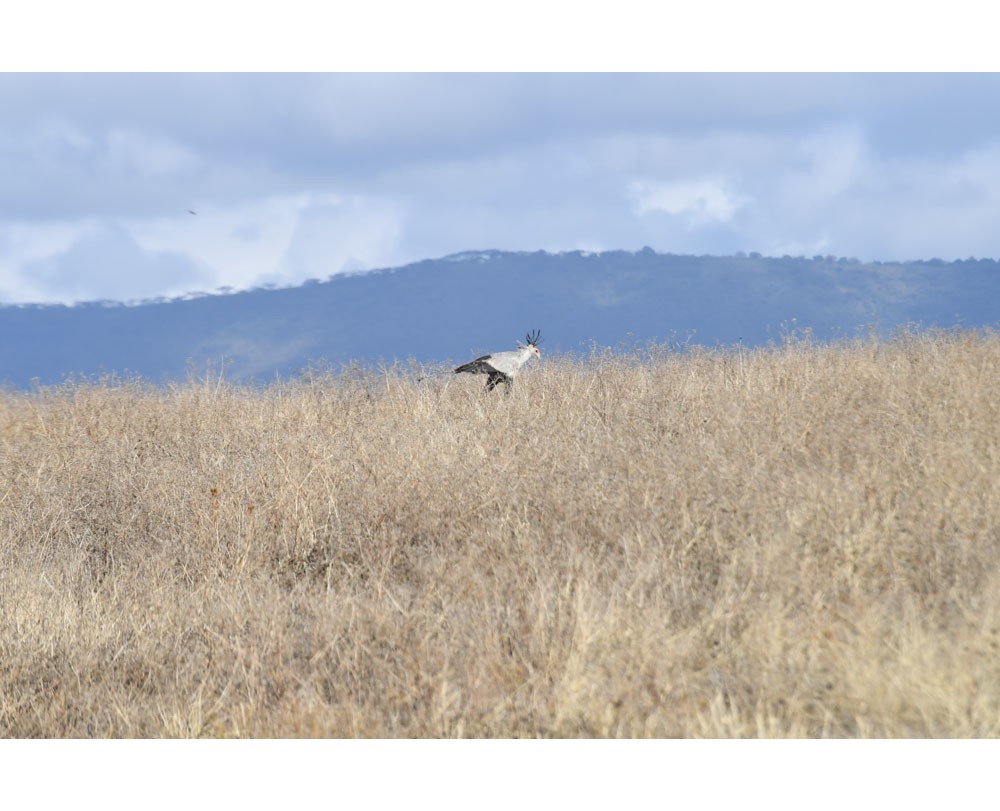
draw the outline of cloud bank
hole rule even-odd
[[[559,250],[652,247],[661,252],[699,253],[829,254],[879,259],[1000,257],[1000,77],[991,75],[633,74],[307,74],[6,74],[0,82],[0,302],[132,299],[287,283],[348,271],[389,266],[470,249]]]

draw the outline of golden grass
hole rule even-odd
[[[407,372],[314,374],[258,390],[206,379],[164,389],[130,381],[83,382],[0,397],[0,734],[17,737],[304,736],[677,736],[994,737],[1000,733],[1000,337],[996,332],[913,333],[819,347],[801,339],[763,350],[657,351],[643,357],[605,353],[585,360],[549,359],[528,369],[511,395],[482,393],[483,378],[446,375],[420,381]]]

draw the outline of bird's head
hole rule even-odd
[[[526,345],[534,356],[540,358],[541,354],[538,345],[540,342],[540,331],[536,330],[526,335]]]

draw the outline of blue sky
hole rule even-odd
[[[393,266],[468,249],[587,250],[654,248],[660,252],[851,256],[866,259],[1000,257],[1000,76],[984,74],[713,74],[229,73],[65,73],[0,73],[0,302],[138,299],[267,284],[291,284],[348,270]]]

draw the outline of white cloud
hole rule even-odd
[[[134,221],[129,225],[138,243],[149,251],[177,250],[196,258],[214,274],[213,286],[245,289],[267,283],[282,285],[297,284],[309,278],[323,278],[342,271],[389,266],[397,260],[398,242],[405,217],[401,207],[385,198],[340,195],[332,192],[304,192],[299,194],[266,196],[230,205],[208,203],[195,205],[195,215]]]
[[[813,133],[799,139],[788,139],[786,143],[787,150],[777,163],[777,188],[779,196],[794,201],[794,208],[807,215],[811,208],[835,202],[838,197],[865,183],[877,169],[869,161],[864,137],[857,127],[847,126],[832,130]]]
[[[220,288],[247,289],[269,283],[281,286],[297,284],[309,278],[324,278],[339,272],[397,265],[398,243],[405,217],[400,206],[381,198],[349,197],[332,193],[312,192],[252,199],[229,205],[207,203],[175,217],[47,223],[0,223],[0,302],[66,302],[99,299],[132,300],[161,296],[172,297],[195,291],[210,292]]]
[[[283,266],[287,275],[297,280],[326,277],[339,272],[368,269],[390,264],[401,232],[402,212],[398,207],[384,200],[357,197],[346,200],[321,198],[311,201],[298,212],[295,228],[283,257]]]
[[[299,211],[309,203],[310,195],[301,193],[247,199],[233,204],[205,201],[192,203],[195,215],[183,211],[176,216],[127,220],[127,226],[139,244],[147,251],[176,250],[199,259],[211,271],[213,278],[210,287],[248,288],[264,282],[292,283],[295,279],[285,279],[281,260],[295,229]]]
[[[715,179],[704,179],[667,181],[636,180],[629,183],[629,192],[634,204],[634,209],[641,217],[656,212],[685,217],[691,226],[696,226],[714,222],[726,223],[731,220],[735,212],[747,203],[748,199],[731,191],[725,182]]]
[[[22,273],[22,268],[30,264],[69,250],[77,242],[98,232],[98,223],[88,220],[76,222],[49,222],[37,223],[20,221],[0,222],[0,303],[24,302],[59,301],[58,297],[53,297],[42,280]]]
[[[20,281],[21,290],[28,293],[29,300],[40,302],[68,302],[104,299],[129,300],[155,297],[165,292],[178,293],[197,288],[206,275],[198,262],[175,251],[144,251],[122,226],[98,224],[77,235],[65,249],[51,252],[44,256],[23,261],[12,276]]]
[[[63,270],[87,273],[83,255],[104,245],[121,262],[132,239],[150,279],[171,281],[161,294],[177,294],[164,256],[195,268],[201,289],[295,283],[349,269],[388,266],[459,251],[493,248],[523,250],[634,249],[644,245],[677,252],[829,253],[866,258],[1000,256],[1000,111],[980,103],[1000,86],[997,77],[791,76],[673,76],[171,75],[0,76],[4,123],[0,138],[0,301],[59,296],[44,280],[80,290]],[[128,268],[98,268],[92,288],[103,298],[137,288]],[[46,268],[48,276],[28,279],[27,267]]]
[[[1000,256],[1000,231],[996,228],[1000,218],[1000,143],[954,156],[930,161],[924,158],[890,161],[882,168],[873,189],[871,203],[864,207],[880,230],[877,235],[871,233],[872,223],[858,223],[859,237],[879,238],[880,259],[887,254],[892,258],[954,258]]]

